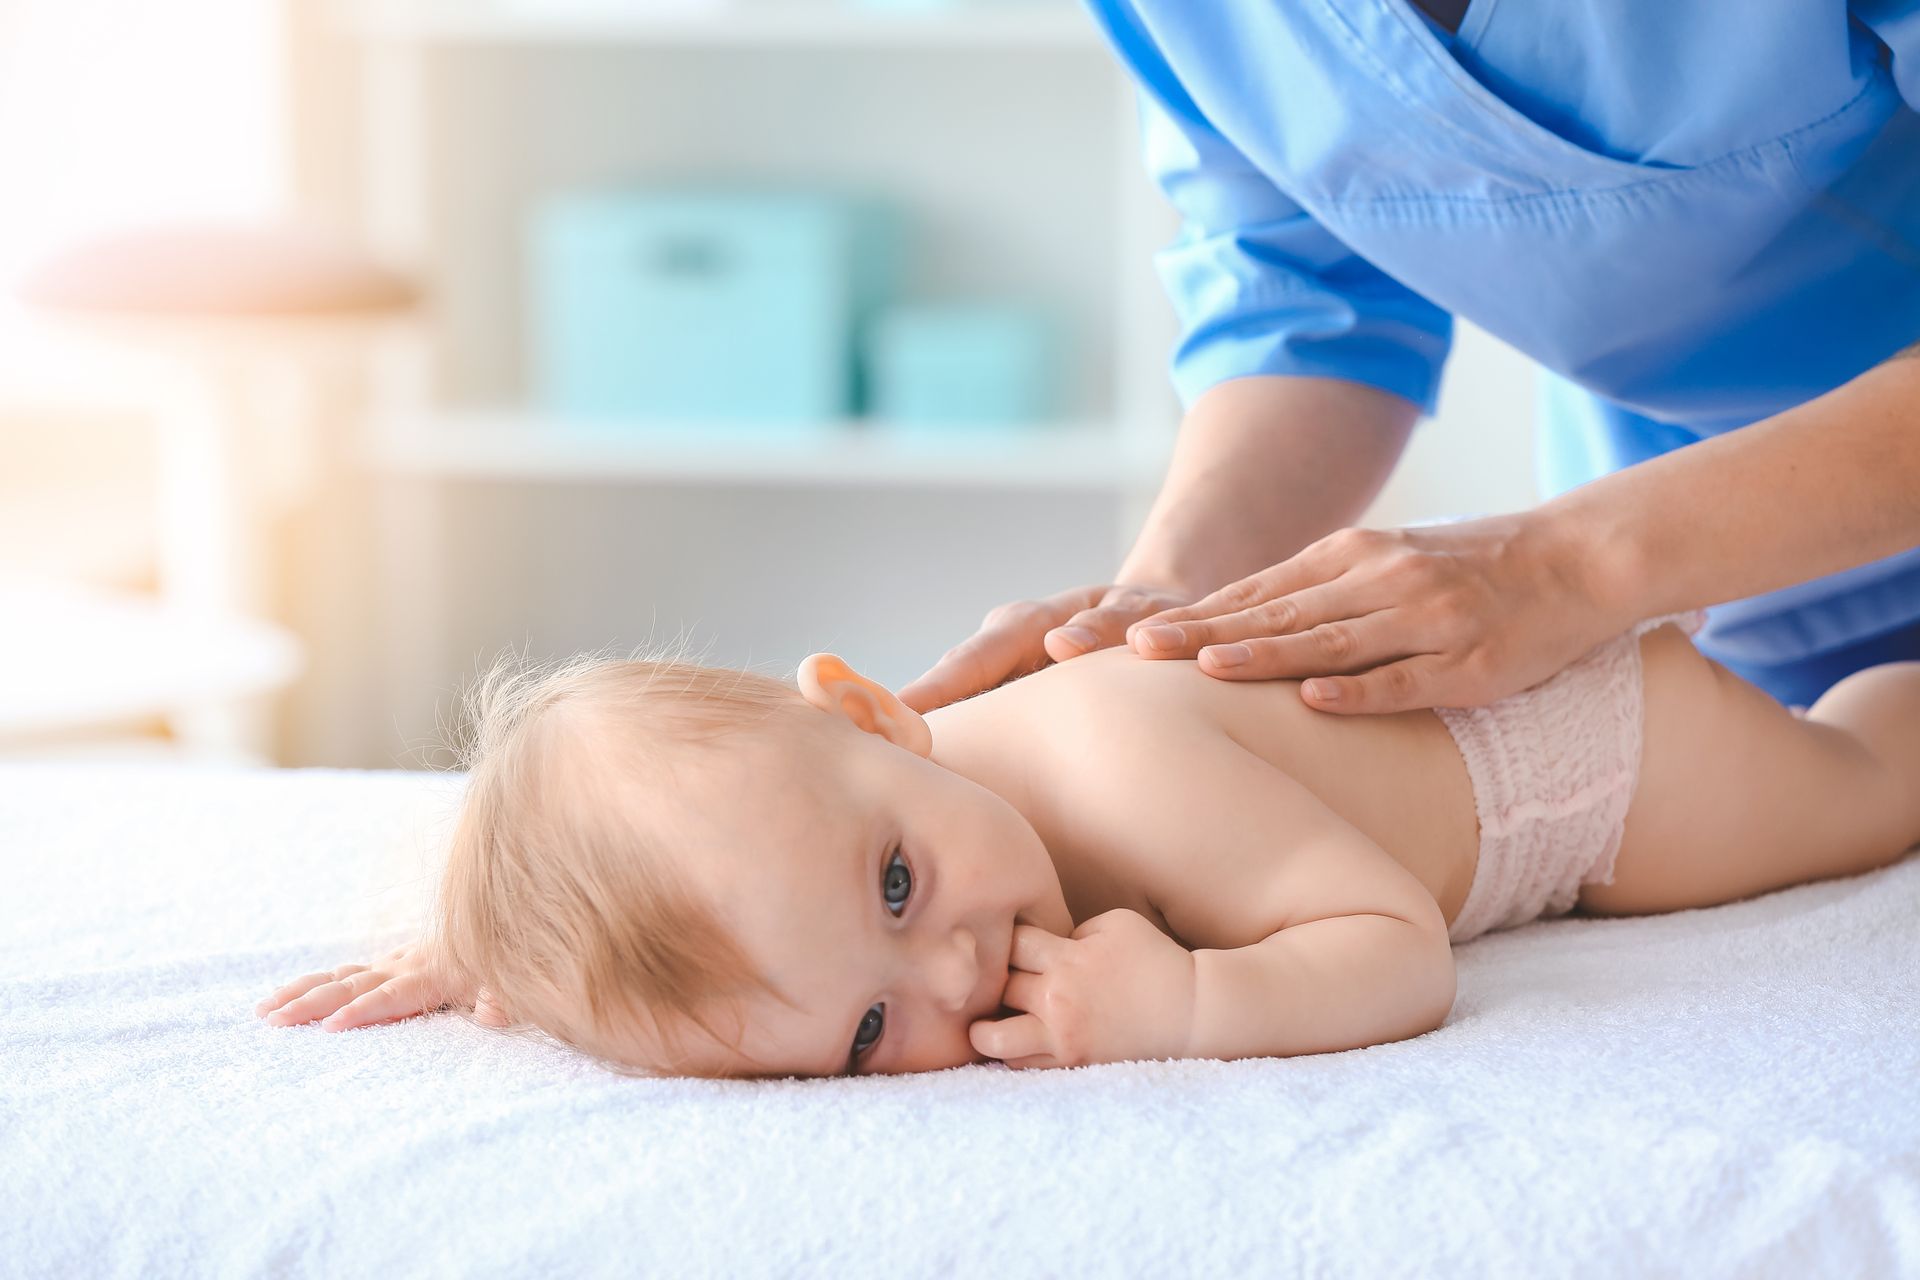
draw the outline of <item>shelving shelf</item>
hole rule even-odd
[[[691,575],[674,524],[621,544],[619,599],[597,605],[606,548],[539,544],[550,644],[602,644],[636,591],[664,618],[745,638],[754,652],[806,652],[826,623],[774,601],[810,555],[845,571],[848,538],[901,593],[884,601],[854,597],[831,626],[863,628],[873,671],[905,682],[1003,591],[1049,589],[1109,572],[1146,516],[1172,450],[1179,410],[1164,372],[1173,326],[1149,260],[1174,229],[1140,164],[1137,95],[1080,0],[964,0],[934,8],[830,0],[325,0],[357,50],[360,231],[383,260],[421,277],[435,303],[415,354],[380,366],[357,452],[379,478],[377,582],[388,714],[423,733],[436,724],[452,646],[489,633],[491,605],[444,589],[514,536],[465,519],[496,500],[531,515],[580,503],[581,519],[686,521],[687,537],[731,536],[771,519],[752,562],[719,579]],[[688,169],[786,181],[800,175],[915,200],[928,253],[903,298],[1002,296],[1051,301],[1076,344],[1061,365],[1058,420],[1025,429],[909,426],[859,418],[823,428],[732,429],[683,423],[575,422],[542,410],[529,386],[519,237],[510,212],[554,191]],[[924,508],[932,523],[900,529],[888,522]],[[776,85],[764,102],[732,75]],[[1004,237],[1008,252],[982,252],[986,236]],[[952,553],[953,573],[927,571]]]
[[[1113,154],[1120,258],[1114,270],[1129,281],[1111,318],[1111,407],[1031,433],[933,433],[854,423],[836,432],[770,433],[747,447],[714,445],[712,434],[694,429],[560,424],[533,410],[472,411],[439,403],[393,404],[377,434],[372,460],[390,473],[429,477],[688,479],[714,483],[818,485],[836,482],[876,485],[1101,491],[1140,505],[1156,486],[1173,413],[1158,367],[1165,359],[1158,337],[1141,326],[1140,278],[1150,213],[1143,206],[1131,90],[1116,72],[1110,105],[1121,142]],[[879,50],[989,59],[1021,50],[1084,50],[1102,66],[1112,62],[1094,23],[1075,0],[998,0],[922,9],[867,7],[854,0],[716,0],[709,4],[603,0],[335,0],[348,28],[366,47],[367,187],[366,231],[390,260],[427,269],[436,251],[428,222],[430,145],[421,125],[427,106],[426,60],[439,52],[476,46],[535,57],[591,49],[725,49],[822,54]]]
[[[795,487],[864,486],[1108,492],[1149,483],[1164,470],[1167,451],[1140,435],[1120,437],[1104,422],[1060,422],[1025,427],[911,428],[864,420],[821,426],[736,427],[725,425],[566,422],[525,410],[459,411],[381,419],[372,434],[369,462],[390,474],[450,479],[549,482],[649,481]]]
[[[990,5],[923,10],[862,9],[858,4],[795,0],[790,3],[676,8],[612,3],[462,3],[458,0],[345,0],[349,20],[362,37],[399,42],[518,45],[607,43],[642,45],[797,49],[949,50],[957,47],[1103,52],[1092,22],[1075,4]]]

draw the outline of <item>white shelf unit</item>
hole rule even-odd
[[[818,2],[650,9],[644,0],[460,3],[455,0],[345,0],[340,10],[365,46],[362,107],[365,229],[382,254],[458,295],[462,277],[451,272],[442,227],[436,227],[437,168],[431,59],[448,55],[489,59],[495,75],[511,80],[513,63],[582,59],[614,57],[755,56],[791,61],[852,56],[869,65],[890,55],[981,68],[1015,57],[1030,81],[1058,65],[1097,85],[1099,97],[1062,93],[1047,104],[1090,125],[1084,137],[1105,140],[1098,160],[1110,197],[1101,208],[1110,223],[1086,230],[1107,243],[1104,307],[1081,307],[1080,360],[1097,367],[1098,394],[1089,396],[1085,368],[1069,420],[1026,433],[994,432],[967,451],[974,459],[1003,458],[1010,486],[1026,487],[1023,466],[1047,467],[1062,451],[1057,436],[1097,450],[1088,422],[1104,422],[1130,460],[1089,469],[1135,500],[1158,472],[1142,477],[1139,458],[1166,455],[1177,407],[1164,375],[1171,328],[1150,270],[1150,256],[1175,226],[1140,169],[1133,92],[1082,9],[1056,0],[923,10],[894,10]],[[567,439],[574,427],[517,408],[520,387],[483,380],[477,397],[462,381],[457,353],[451,360],[454,403],[484,403],[485,440],[474,440],[497,464],[510,455],[525,459],[529,478],[567,471],[541,462],[543,449],[571,458],[594,446]],[[414,422],[407,445],[375,448],[375,459],[404,459],[414,471],[436,456],[460,472],[458,432],[479,425],[472,414],[448,410],[444,358],[438,387],[402,410],[390,397],[383,420]],[[439,344],[484,348],[471,362],[506,368],[524,355],[524,336],[475,335],[468,315],[440,316]],[[534,163],[490,194],[520,203],[568,182]],[[576,179],[594,183],[646,171],[640,164],[624,169],[603,155],[587,159]],[[679,428],[636,427],[634,449],[652,437],[677,458]],[[491,261],[518,271],[517,243],[495,236]],[[864,448],[827,432],[802,432],[828,451]],[[530,432],[518,449],[501,451],[501,436],[516,420]],[[919,451],[909,443],[892,451],[904,482]],[[853,421],[842,436],[873,435],[885,425]],[[506,129],[537,148],[544,145],[515,118]],[[1075,237],[1043,228],[1045,210],[1035,209],[1035,226],[1061,244]],[[508,288],[496,294],[495,317],[519,300]],[[702,169],[681,155],[667,165],[682,174]],[[742,460],[756,481],[768,471],[763,461]],[[767,176],[792,179],[803,173],[790,166]]]
[[[610,481],[716,483],[809,487],[905,486],[946,489],[1022,489],[1105,492],[1156,484],[1165,467],[1164,451],[1136,438],[1120,437],[1104,422],[1062,423],[1036,428],[915,428],[870,421],[856,426],[721,428],[699,425],[555,423],[534,415],[506,411],[446,411],[426,420],[402,419],[372,431],[378,466],[388,473],[449,478],[605,483]]]
[[[894,10],[794,0],[772,4],[669,7],[627,3],[499,2],[356,0],[348,6],[350,20],[365,38],[393,41],[520,45],[613,42],[708,46],[798,48],[1051,48],[1083,50],[1099,47],[1097,35],[1084,12],[1075,4],[1059,3]]]
[[[867,627],[876,676],[905,680],[1003,600],[1096,579],[1118,565],[1162,477],[1180,412],[1165,373],[1174,324],[1151,262],[1177,225],[1141,168],[1134,91],[1086,12],[1065,0],[1036,0],[907,12],[806,0],[649,14],[646,5],[438,0],[336,0],[359,61],[359,184],[364,234],[383,258],[419,273],[434,300],[423,355],[388,366],[367,421],[365,460],[392,484],[379,505],[392,717],[405,735],[435,723],[418,698],[469,670],[479,630],[462,619],[459,594],[420,589],[448,577],[455,556],[490,554],[452,543],[453,509],[479,486],[563,503],[578,485],[630,489],[635,512],[663,511],[693,491],[717,526],[687,539],[698,544],[760,519],[769,492],[813,508],[788,509],[760,583],[731,584],[733,592],[778,591],[795,564],[845,561],[851,539],[895,585],[924,578]],[[527,404],[521,232],[530,203],[545,193],[624,182],[716,178],[806,184],[901,197],[921,235],[902,301],[1016,299],[1048,304],[1068,325],[1061,420],[1022,430],[899,430],[878,421],[749,433],[685,424],[591,424],[558,420]],[[921,504],[954,529],[915,571],[880,530],[853,538],[840,525]],[[674,548],[640,588],[690,626],[744,630],[756,619],[668,584]],[[750,638],[753,658],[839,640],[794,615]],[[605,642],[588,630],[553,644]]]

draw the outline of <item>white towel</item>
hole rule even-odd
[[[1459,999],[1446,1026],[1413,1041],[1297,1060],[1123,1064],[1031,1074],[985,1065],[908,1078],[727,1083],[618,1078],[553,1044],[510,1039],[444,1016],[345,1033],[267,1027],[251,1009],[277,983],[395,945],[426,901],[460,780],[443,776],[16,765],[0,768],[0,1276],[33,1276],[1229,1275],[1422,1276],[1441,1274],[1892,1276],[1920,1271],[1920,860],[1725,907],[1645,919],[1546,921],[1460,947]]]

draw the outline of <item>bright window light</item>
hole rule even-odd
[[[0,289],[12,286],[31,262],[50,251],[100,231],[187,219],[241,219],[283,209],[288,189],[280,5],[272,0],[166,0],[162,3],[131,3],[127,0],[0,0]]]

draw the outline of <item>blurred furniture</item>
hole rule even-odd
[[[530,317],[536,403],[560,419],[623,420],[636,427],[680,420],[711,424],[839,425],[856,410],[855,345],[869,318],[895,291],[901,235],[891,210],[828,191],[627,184],[549,197],[541,203],[530,228],[528,254],[534,294]]]
[[[1003,304],[944,305],[906,304],[887,309],[868,332],[865,364],[871,383],[875,415],[892,424],[934,427],[1030,427],[1050,412],[1053,381],[1061,357],[1047,316],[1033,309]]]
[[[811,649],[838,644],[881,680],[908,680],[1001,601],[1110,573],[1156,492],[1180,411],[1164,372],[1174,326],[1151,263],[1175,222],[1139,165],[1135,94],[1086,13],[1068,0],[1033,0],[901,13],[817,0],[747,1],[695,12],[644,5],[340,0],[340,73],[311,78],[308,112],[338,115],[337,84],[359,88],[351,183],[332,189],[376,251],[431,287],[422,369],[370,408],[367,464],[377,487],[390,737],[367,755],[388,760],[447,721],[444,693],[502,647],[543,655],[692,636],[709,661],[786,669]],[[698,183],[855,191],[898,209],[909,232],[895,297],[921,305],[1027,302],[1056,318],[1052,401],[1043,420],[1018,428],[932,430],[854,413],[803,427],[747,421],[727,430],[667,412],[611,419],[554,409],[540,391],[536,288],[525,267],[525,243],[542,207],[570,192]],[[752,352],[716,375],[750,382],[762,373]]]
[[[140,387],[160,437],[161,514],[157,560],[161,607],[76,597],[33,622],[46,629],[63,620],[77,629],[70,651],[53,644],[43,656],[74,668],[49,686],[76,690],[97,654],[89,638],[97,623],[114,616],[147,639],[151,662],[131,648],[121,661],[148,667],[104,688],[122,688],[127,712],[165,711],[176,737],[196,752],[262,758],[272,755],[273,726],[260,695],[288,683],[300,670],[299,646],[291,634],[264,621],[277,589],[268,555],[270,522],[337,455],[357,420],[338,398],[371,346],[403,335],[416,296],[408,282],[374,264],[349,243],[312,225],[288,223],[239,226],[187,225],[138,230],[77,245],[40,265],[19,288],[42,337],[111,381],[114,371]],[[69,709],[75,727],[109,709],[83,698]],[[62,704],[55,698],[33,708],[42,728],[56,728]]]
[[[244,745],[227,736],[214,745],[192,737],[212,708],[240,718],[299,674],[303,658],[297,641],[284,629],[259,620],[169,605],[156,600],[56,583],[0,582],[0,617],[8,620],[0,639],[0,750],[43,752],[91,734],[158,718],[181,723],[191,746],[203,753],[216,745],[222,755]]]

